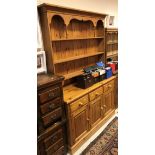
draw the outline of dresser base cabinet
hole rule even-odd
[[[68,148],[71,154],[73,154],[96,132],[115,114],[115,107],[114,103],[115,91],[115,87],[114,87],[116,77],[114,76],[110,78],[97,83],[90,87],[86,89],[82,89],[78,88],[74,85],[65,87],[64,90],[64,95],[65,105],[67,113],[67,123],[68,143]]]

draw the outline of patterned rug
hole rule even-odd
[[[89,146],[80,154],[83,155],[118,155],[118,117],[115,117],[109,124],[95,140],[89,144]]]

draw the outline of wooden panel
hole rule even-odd
[[[112,82],[109,82],[103,86],[104,90],[104,92],[114,89],[114,81],[110,81]]]
[[[54,98],[60,96],[60,87],[56,86],[57,87],[53,87],[43,92],[38,94],[40,100],[40,104],[41,104]]]
[[[59,141],[47,149],[46,150],[47,155],[51,155],[56,151],[62,146],[63,146],[63,139],[60,139]]]
[[[53,111],[54,112],[49,113],[43,117],[42,118],[44,125],[46,126],[51,123],[54,122],[54,121],[62,116],[62,110],[63,109],[59,108]]]
[[[88,120],[89,122],[88,115],[88,108],[86,104],[85,106],[84,106],[80,108],[76,112],[72,113],[71,118],[71,128],[73,132],[72,134],[71,132],[73,139],[72,138],[73,143],[74,143],[80,139],[88,130]]]
[[[104,97],[103,100],[104,100],[103,103],[104,115],[107,115],[110,111],[114,109],[114,91],[110,91],[106,92],[103,96]]]
[[[48,148],[55,143],[60,139],[61,139],[63,135],[62,134],[62,129],[60,129],[54,133],[49,137],[44,140],[44,144],[46,149]]]
[[[76,101],[71,104],[70,103],[70,108],[71,112],[75,112],[73,111],[77,110],[83,106],[88,103],[88,95],[85,95],[85,96]]]
[[[57,150],[57,151],[52,154],[53,155],[65,155],[65,149],[63,145],[62,147]]]
[[[97,89],[90,93],[89,94],[90,101],[94,100],[94,99],[102,94],[103,94],[103,88],[101,87]]]
[[[90,122],[91,128],[97,123],[99,123],[97,122],[101,120],[101,118],[102,114],[101,114],[103,106],[102,108],[102,95],[98,97],[94,100],[95,101],[90,102]]]
[[[52,111],[54,109],[60,107],[62,103],[62,99],[61,98],[57,98],[47,103],[40,106],[41,112],[43,114],[45,114]]]

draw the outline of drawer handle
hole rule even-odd
[[[79,106],[83,106],[83,103],[81,102],[80,101]]]
[[[53,92],[49,92],[48,97],[50,98],[54,97],[55,94]]]
[[[49,104],[49,110],[53,109],[55,106],[55,104],[51,104],[50,106]]]
[[[57,138],[57,136],[55,136],[52,138],[52,142],[54,142]]]
[[[103,110],[103,107],[101,107],[101,110]]]
[[[88,121],[91,119],[87,118],[87,122]]]
[[[104,105],[102,106],[105,108],[108,106]]]
[[[51,120],[54,120],[57,116],[55,113],[52,117],[51,115]]]

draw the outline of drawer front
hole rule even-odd
[[[103,88],[101,87],[97,89],[90,93],[89,94],[90,101],[94,100],[96,97],[100,96],[103,92]]]
[[[40,106],[41,112],[43,114],[45,114],[52,111],[52,110],[61,106],[62,100],[61,98],[57,98],[47,103]]]
[[[60,129],[57,131],[48,138],[47,137],[44,141],[45,147],[46,149],[50,146],[57,142],[59,139],[63,138],[62,131],[62,129]]]
[[[64,146],[63,146],[54,153],[52,154],[55,155],[65,155],[65,150]]]
[[[62,111],[61,107],[48,114],[43,117],[42,117],[44,125],[45,126],[46,126],[51,123],[54,122],[54,121],[62,116]]]
[[[104,90],[104,92],[106,92],[110,90],[114,89],[114,81],[111,81],[109,82],[103,86]]]
[[[54,87],[44,92],[39,94],[40,104],[41,102],[41,104],[54,98],[60,96],[60,87],[56,86],[58,87]]]
[[[59,148],[63,146],[63,139],[61,139],[53,145],[47,149],[46,150],[47,155],[53,155],[53,153],[57,151]]]
[[[73,112],[77,110],[89,102],[88,97],[88,95],[86,95],[76,101],[73,102],[70,106],[71,112]]]

